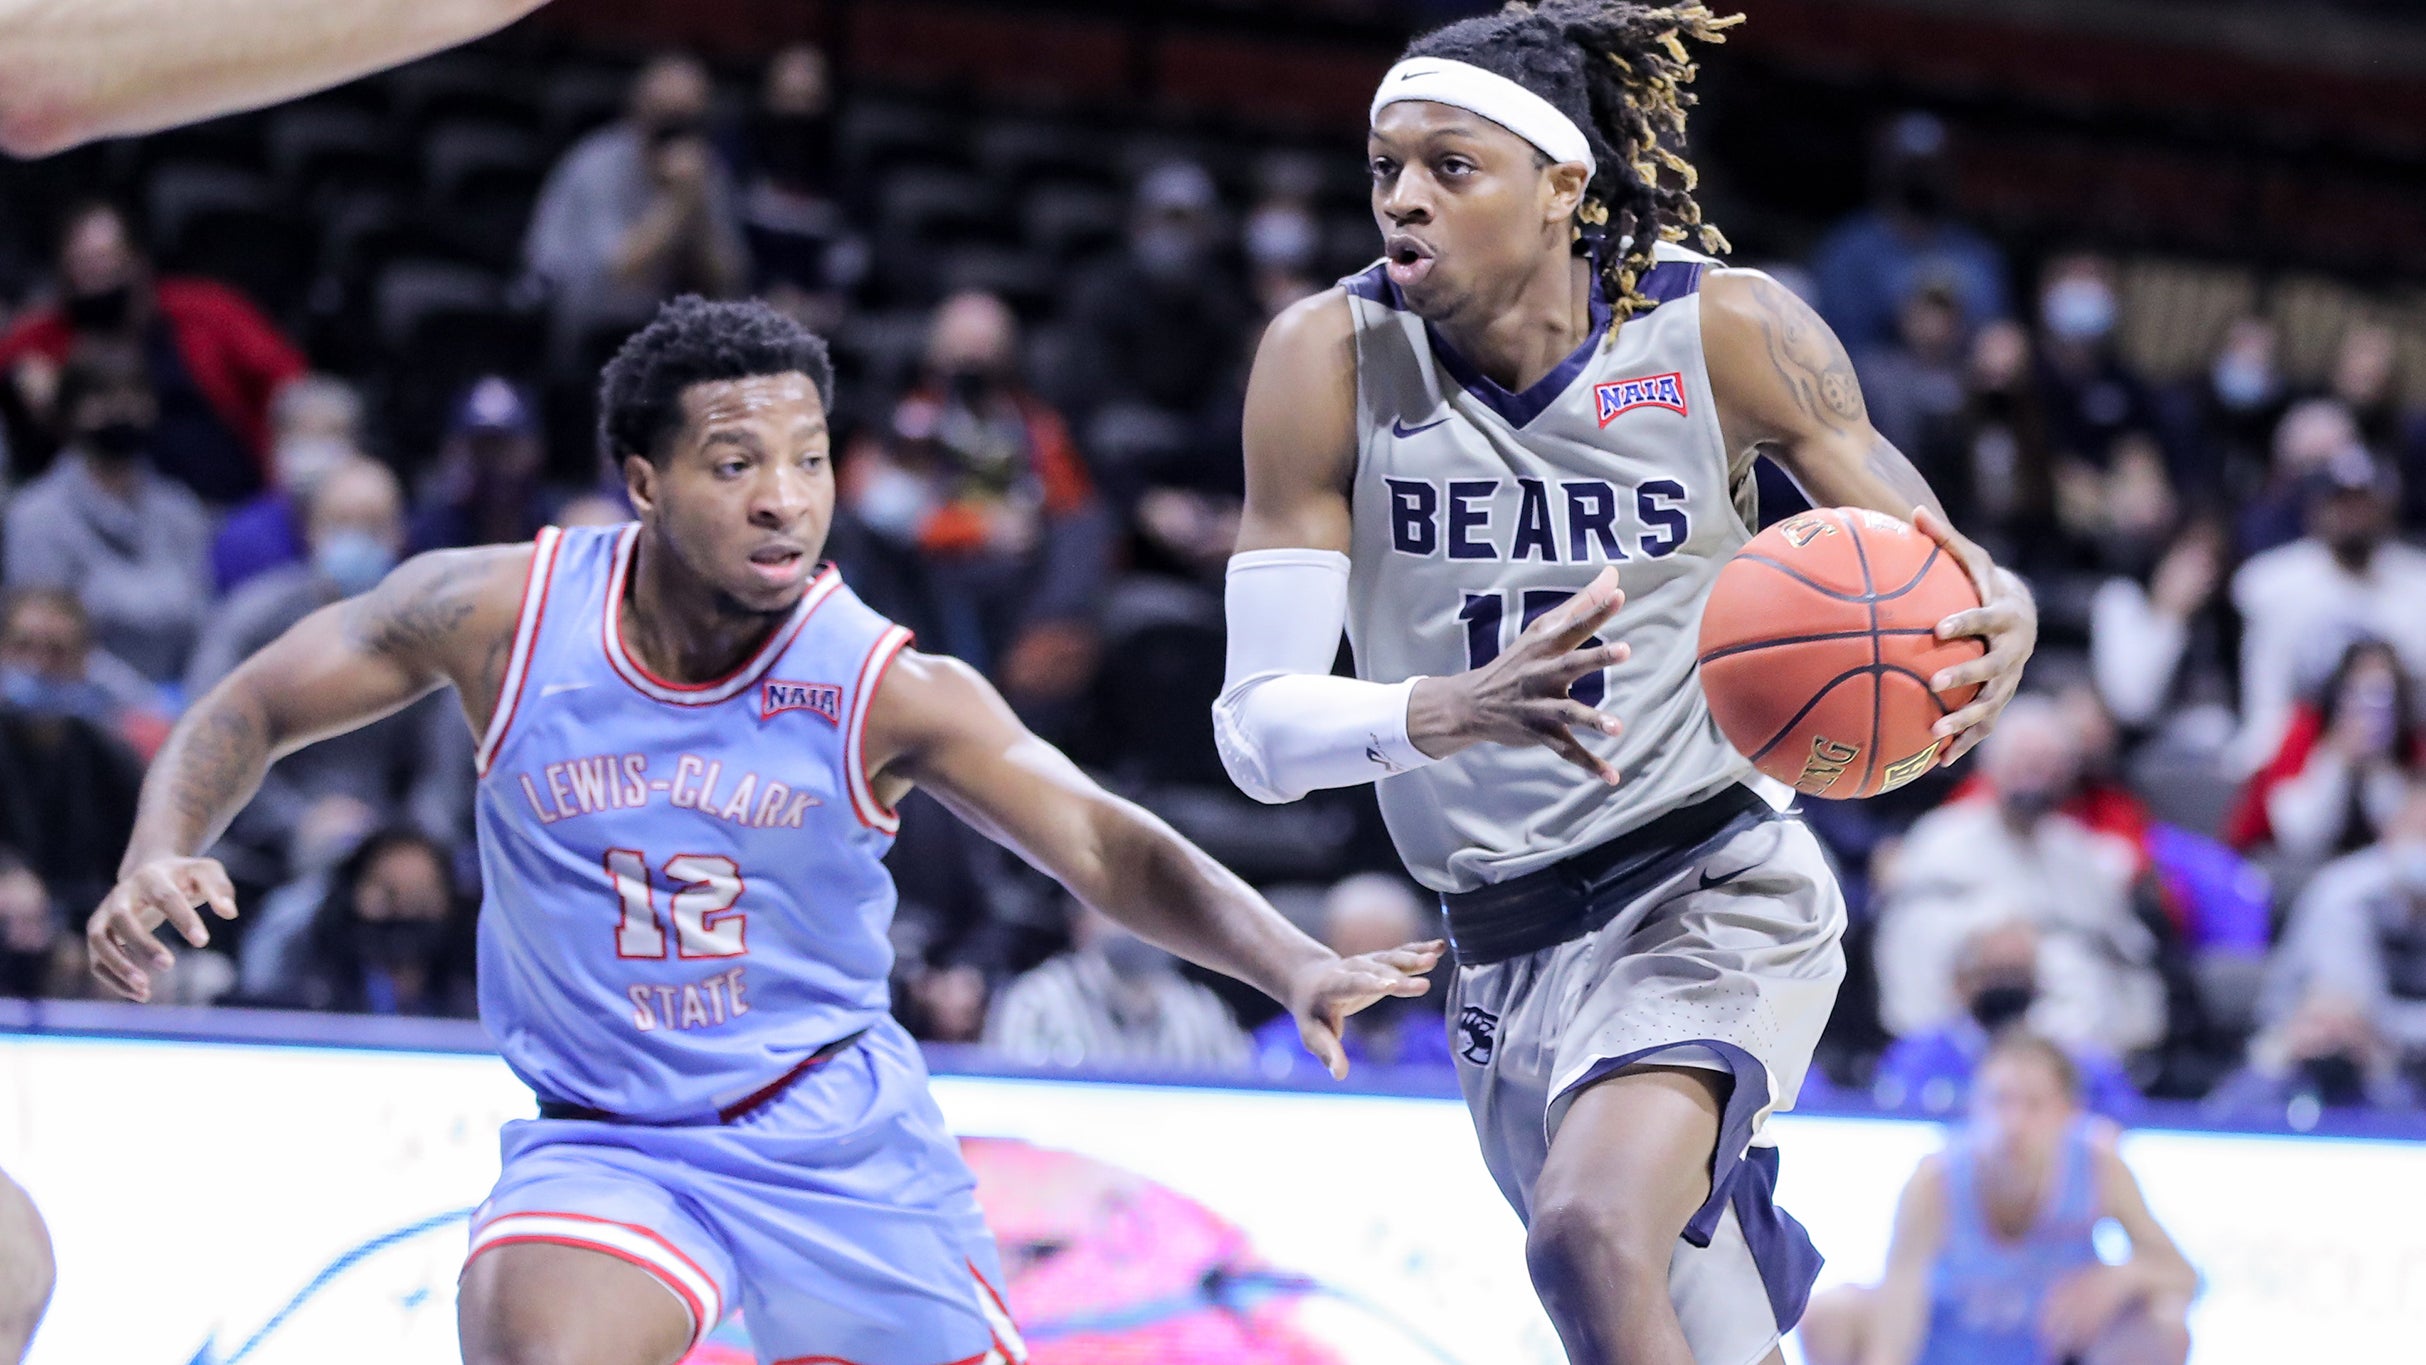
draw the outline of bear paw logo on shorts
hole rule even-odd
[[[1476,1066],[1488,1065],[1493,1055],[1498,1017],[1476,1006],[1466,1006],[1460,1012],[1457,1022],[1459,1038],[1459,1054]]]

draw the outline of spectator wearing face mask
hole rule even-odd
[[[1322,901],[1320,939],[1343,957],[1381,951],[1437,936],[1438,927],[1406,882],[1389,874],[1369,873],[1348,877],[1331,888]],[[1386,1066],[1430,1068],[1446,1073],[1454,1069],[1437,990],[1431,996],[1387,998],[1348,1020],[1340,1038],[1351,1067]],[[1266,1076],[1308,1079],[1327,1075],[1322,1063],[1306,1050],[1294,1020],[1284,1014],[1259,1027],[1252,1036],[1257,1069]]]
[[[536,414],[520,388],[498,376],[486,376],[469,385],[458,402],[441,455],[410,519],[409,552],[526,541],[552,522],[566,499],[543,480],[545,450]]]
[[[2369,1110],[2410,1115],[2426,1105],[2426,1098],[2402,1073],[2395,1054],[2364,1007],[2345,997],[2321,990],[2302,1000],[2290,1015],[2251,1039],[2245,1064],[2213,1089],[2201,1106],[2214,1117],[2238,1124],[2281,1123],[2300,1131],[2312,1127],[2324,1111]]]
[[[2336,462],[2355,469],[2369,454],[2349,409],[2334,399],[2307,399],[2290,406],[2272,430],[2269,468],[2262,482],[2239,497],[2235,529],[2239,554],[2246,559],[2300,539],[2318,500],[2333,492]]]
[[[308,554],[302,508],[321,478],[338,465],[361,454],[362,401],[351,385],[327,375],[305,375],[283,386],[273,404],[272,487],[228,514],[213,542],[211,553],[214,584],[222,597],[266,570],[304,562]]]
[[[142,778],[141,760],[111,729],[89,713],[98,699],[81,689],[51,689],[30,696],[21,686],[0,699],[0,845],[18,850],[60,905],[92,907],[115,885],[117,863],[131,832]],[[16,631],[21,641],[37,600],[21,594],[15,600]]]
[[[18,493],[6,513],[6,580],[13,587],[57,586],[79,596],[100,646],[154,681],[171,681],[182,673],[208,602],[210,520],[194,492],[154,470],[150,460],[159,406],[140,355],[123,347],[97,346],[78,351],[61,374],[57,402],[67,446],[51,469]]]
[[[1968,1105],[1972,1079],[1995,1034],[2011,1025],[2028,1023],[2041,1000],[2038,984],[2039,934],[2028,922],[2011,921],[1971,933],[1958,948],[1953,985],[1963,1011],[1937,1024],[1895,1040],[1880,1059],[1871,1094],[1881,1108],[1936,1117],[1962,1113]],[[2065,1047],[2079,1074],[2085,1106],[2092,1112],[2126,1123],[2142,1108],[2142,1099],[2117,1058],[2095,1044],[2079,1043]]]
[[[2191,380],[2171,400],[2181,413],[2176,444],[2186,458],[2185,475],[2192,473],[2226,505],[2238,505],[2254,495],[2267,478],[2272,437],[2292,397],[2279,369],[2280,334],[2270,321],[2246,315],[2227,323],[2206,370]]]
[[[645,321],[660,301],[686,291],[727,298],[749,282],[749,261],[728,173],[708,143],[707,126],[713,92],[709,71],[695,58],[677,53],[654,57],[635,77],[626,117],[582,137],[553,168],[539,192],[524,248],[526,269],[549,295],[558,363],[582,361],[581,350],[594,336]]]
[[[2310,881],[2295,904],[2272,962],[2260,1005],[2260,1021],[2279,1030],[2319,997],[2348,1003],[2403,1063],[2426,1063],[2426,773],[2413,772],[2406,777],[2403,799],[2375,843],[2325,865]]]
[[[2112,344],[2119,303],[2113,265],[2102,257],[2078,253],[2052,261],[2043,276],[2039,310],[2040,334],[2036,377],[2047,424],[2047,434],[2060,482],[2071,469],[2105,470],[2111,465],[2117,443],[2128,435],[2152,436],[2159,428],[2151,397],[2144,384],[2123,365]]]
[[[2044,697],[2025,696],[2011,704],[1981,755],[1986,798],[1954,801],[1916,822],[1887,869],[1875,953],[1883,1022],[1899,1038],[1959,1018],[1965,1006],[1956,989],[1956,966],[1963,941],[1983,929],[2016,920],[2032,925],[2040,937],[2034,1022],[2069,1045],[2095,1045],[2119,1056],[2153,1045],[2165,1035],[2167,995],[2156,965],[2159,942],[2137,903],[2145,854],[2127,837],[2093,828],[2060,809],[2079,781],[2083,761],[2074,723]]]
[[[1933,115],[1915,112],[1898,116],[1883,127],[1873,164],[1872,204],[1842,223],[1821,243],[1813,262],[1820,312],[1850,351],[1889,345],[1895,338],[1898,308],[1924,280],[1942,280],[1954,294],[1964,334],[2009,314],[2005,262],[1995,245],[1955,215],[1953,170],[1946,127]]]
[[[997,997],[983,1034],[985,1046],[1021,1064],[1062,1066],[1149,1066],[1197,1071],[1235,1071],[1247,1065],[1251,1045],[1215,992],[1181,975],[1174,957],[1093,910],[1076,906],[1071,923],[1072,948],[1013,980]]]
[[[35,999],[66,993],[81,996],[75,980],[85,975],[70,945],[73,939],[63,917],[40,878],[16,850],[0,846],[0,997]]]
[[[473,1017],[475,1010],[471,931],[451,883],[445,851],[417,830],[391,829],[372,835],[341,865],[306,935],[256,983],[248,983],[248,1002],[284,1008],[411,1016]]]
[[[2236,850],[2269,852],[2303,867],[2372,843],[2403,803],[2412,772],[2426,771],[2426,727],[2418,714],[2415,685],[2394,651],[2380,640],[2360,640],[2349,646],[2313,700],[2297,704],[2275,755],[2251,778],[2226,825],[2226,839]]]
[[[154,275],[123,212],[98,202],[75,207],[62,221],[55,267],[61,302],[30,311],[0,338],[0,375],[14,373],[34,412],[52,410],[42,391],[78,347],[97,342],[125,348],[140,358],[157,401],[150,447],[158,470],[216,505],[242,501],[264,485],[270,451],[270,409],[277,391],[307,368],[301,352],[243,296],[214,280]]]
[[[829,332],[842,317],[848,293],[865,272],[866,251],[835,202],[835,145],[830,68],[824,52],[811,44],[794,44],[770,56],[737,158],[744,169],[738,212],[754,269],[757,293],[821,333]]]
[[[2245,771],[2255,769],[2280,745],[2303,679],[2316,676],[2349,640],[2366,635],[2389,644],[2411,677],[2426,673],[2426,553],[2393,537],[2393,518],[2400,494],[2393,474],[2355,447],[2338,453],[2314,477],[2307,508],[2305,537],[2248,559],[2232,576],[2231,597],[2243,620],[2240,669],[2243,726],[2235,747]]]
[[[245,853],[230,872],[265,884],[296,872],[306,831],[321,827],[364,828],[409,817],[435,834],[453,829],[470,780],[459,712],[448,694],[432,695],[374,724],[296,751],[275,762],[252,801],[229,827],[227,842]],[[395,477],[384,465],[357,456],[319,478],[305,507],[309,562],[263,573],[243,586],[215,613],[186,681],[189,694],[200,697],[248,657],[314,611],[374,587],[397,561],[404,543],[401,496]]]
[[[2364,443],[2387,459],[2402,478],[2406,496],[2400,518],[2407,525],[2426,527],[2426,408],[2403,402],[2398,383],[2398,341],[2391,329],[2378,322],[2363,321],[2352,324],[2339,340],[2326,391],[2352,415]]]
[[[1027,390],[1019,375],[1017,326],[1009,309],[991,294],[963,293],[946,300],[934,315],[921,382],[898,402],[885,429],[856,443],[844,472],[841,495],[855,523],[835,549],[871,602],[918,630],[921,638],[987,672],[1030,721],[1052,731],[1093,675],[1096,657],[1095,620],[1111,566],[1112,526],[1059,413]]]
[[[0,597],[0,697],[29,714],[78,716],[110,731],[146,760],[166,738],[172,719],[158,688],[123,662],[92,644],[89,623],[79,600],[61,588],[23,588]]]
[[[1223,260],[1219,198],[1213,180],[1200,166],[1178,161],[1152,169],[1137,184],[1126,253],[1080,285],[1071,313],[1079,352],[1072,364],[1077,399],[1090,415],[1088,446],[1102,459],[1114,459],[1118,450],[1186,447],[1191,438],[1188,426],[1218,388],[1238,353],[1242,334],[1251,320],[1244,294]]]

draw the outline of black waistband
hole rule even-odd
[[[639,1120],[568,1102],[543,1099],[537,1104],[540,1119],[571,1119],[665,1127],[731,1123],[760,1108],[784,1092],[802,1076],[854,1046],[868,1031],[864,1029],[823,1045],[773,1081],[737,1101],[718,1110],[712,1120],[705,1116],[658,1121]]]
[[[1468,892],[1443,895],[1449,935],[1460,965],[1478,965],[1522,956],[1581,936],[1605,925],[1624,905],[1713,845],[1751,825],[1776,817],[1776,811],[1750,788],[1737,783],[1698,803],[1668,812],[1635,829],[1534,872]]]

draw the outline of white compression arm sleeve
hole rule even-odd
[[[1212,711],[1217,744],[1225,768],[1240,789],[1261,802],[1294,802],[1313,789],[1361,784],[1433,762],[1407,738],[1407,707],[1416,678],[1389,685],[1333,676],[1330,671],[1346,619],[1350,561],[1340,552],[1305,548],[1241,552],[1229,561],[1225,597],[1228,632],[1224,688]]]

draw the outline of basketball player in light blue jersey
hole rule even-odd
[[[1696,677],[1697,624],[1716,574],[1756,525],[1751,466],[1766,454],[1815,502],[1909,516],[1964,563],[1984,602],[1939,624],[1941,637],[1982,636],[1984,655],[1931,680],[1939,691],[1981,683],[1979,699],[1941,720],[1931,761],[1950,762],[1978,741],[2013,694],[2036,633],[2028,590],[1949,527],[1924,480],[1871,426],[1846,352],[1809,308],[1774,281],[1681,246],[1724,247],[1701,222],[1682,148],[1690,40],[1715,40],[1726,24],[1701,5],[1555,0],[1468,19],[1417,39],[1374,94],[1367,154],[1383,260],[1277,317],[1260,344],[1245,410],[1246,506],[1228,581],[1228,670],[1214,719],[1225,765],[1243,790],[1270,802],[1369,781],[1410,872],[1443,896],[1459,964],[1451,1009],[1460,1077],[1489,1169],[1528,1227],[1528,1268],[1572,1359],[1583,1365],[1757,1365],[1798,1317],[1818,1266],[1810,1241],[1770,1200],[1777,1164],[1761,1124],[1794,1101],[1842,976],[1843,899],[1813,834],[1768,799],[1713,722]],[[1344,625],[1359,676],[1329,676]]]
[[[152,931],[165,920],[197,946],[209,938],[196,906],[234,915],[229,881],[206,849],[279,755],[453,684],[479,742],[480,1010],[503,1058],[538,1095],[540,1117],[506,1127],[500,1181],[475,1215],[458,1311],[466,1361],[669,1365],[740,1306],[760,1360],[842,1360],[858,1365],[1007,1364],[1025,1359],[967,1169],[940,1121],[916,1047],[886,1011],[894,805],[914,782],[1143,937],[1258,986],[1291,1008],[1310,1047],[1342,1075],[1338,1021],[1385,995],[1419,995],[1439,944],[1343,960],[1291,927],[1246,886],[1145,812],[1104,792],[1020,725],[990,685],[957,661],[918,653],[817,559],[834,509],[827,420],[831,376],[823,343],[762,304],[670,303],[606,368],[600,401],[602,446],[619,460],[638,522],[414,559],[365,595],[314,614],[248,661],[191,709],[151,767],[121,879],[87,928],[97,974],[137,1000],[167,957]]]
[[[2148,1210],[2135,1178],[2114,1149],[2110,1127],[2082,1111],[2078,1070],[2063,1049],[2035,1035],[2008,1031],[1993,1044],[1978,1066],[1970,1122],[1912,1176],[1899,1201],[1885,1275],[1877,1287],[1836,1290],[1814,1302],[1801,1339],[1811,1365],[2182,1365],[2190,1348],[2184,1314],[2198,1287],[2198,1276]],[[2103,1263],[2092,1238],[2099,1222],[2112,1219],[2131,1245],[2127,1261]]]

